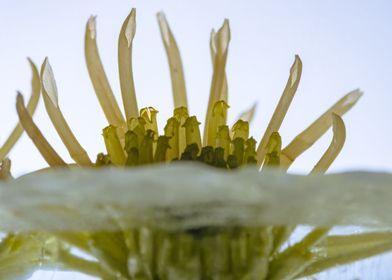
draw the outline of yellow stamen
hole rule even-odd
[[[164,129],[164,132],[165,136],[169,137],[169,144],[170,148],[168,150],[166,156],[169,161],[180,158],[179,157],[179,121],[175,118],[173,117],[168,120],[166,125]]]
[[[158,130],[157,117],[158,111],[152,107],[148,107],[140,110],[140,115],[145,121],[145,128],[146,130],[150,129],[150,130],[154,131],[155,137],[155,139],[157,139],[159,134]]]
[[[111,125],[109,125],[109,126],[103,129],[103,135],[106,148],[112,162],[117,166],[122,166],[125,164],[126,160],[125,153],[118,137],[117,132],[117,128]]]
[[[246,141],[249,137],[249,123],[247,122],[248,121],[238,120],[233,126],[231,130],[232,138],[234,139],[238,137],[239,137],[245,140]]]
[[[188,112],[186,107],[179,107],[174,110],[174,117],[178,120],[179,124],[178,139],[178,149],[179,155],[178,153],[178,158],[180,158],[186,147],[186,130],[184,126],[185,122],[189,116]]]
[[[227,121],[227,111],[229,107],[227,103],[224,101],[219,101],[214,104],[212,111],[212,113],[208,122],[208,128],[207,141],[206,145],[209,146],[214,146],[215,144],[218,131],[221,126],[225,126]]]
[[[187,146],[192,144],[196,143],[199,149],[200,152],[202,147],[201,142],[201,137],[199,127],[200,124],[195,116],[191,116],[193,117],[188,117],[183,126],[185,127],[186,131],[186,142]]]
[[[230,152],[231,138],[230,139],[229,127],[226,125],[219,127],[217,135],[216,140],[215,146],[218,147],[223,148],[224,152],[224,158],[226,161],[228,157]]]

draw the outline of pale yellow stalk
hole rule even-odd
[[[168,59],[170,70],[174,103],[175,108],[182,107],[188,107],[186,90],[184,74],[182,62],[179,50],[177,44],[163,12],[159,12],[157,16],[158,21],[162,38],[166,51]]]
[[[333,138],[327,150],[326,151],[314,167],[310,173],[310,174],[321,173],[325,173],[336,158],[340,152],[343,147],[346,137],[346,131],[344,123],[341,117],[336,114],[332,114],[333,124]]]
[[[309,266],[299,275],[296,277],[306,277],[331,268],[350,263],[359,260],[367,258],[387,252],[392,249],[392,232],[371,232],[362,234],[341,236],[330,236],[326,238],[324,242],[320,243],[313,250],[317,255],[314,262]]]
[[[132,53],[133,41],[136,31],[136,9],[132,9],[131,12],[123,23],[122,28],[119,35],[118,44],[118,58],[119,74],[122,97],[125,114],[127,120],[133,118],[137,118],[139,115],[134,82],[132,66]]]
[[[17,98],[16,107],[20,122],[24,129],[35,145],[41,154],[48,164],[52,167],[66,167],[67,165],[56,152],[51,145],[50,145],[32,119],[24,104],[23,96],[18,92]]]
[[[218,31],[214,37],[215,39],[216,52],[214,60],[213,74],[212,79],[209,99],[206,116],[203,141],[204,145],[206,145],[208,141],[209,120],[211,117],[213,109],[215,103],[220,100],[223,86],[224,88],[225,74],[225,70],[227,58],[230,39],[230,31],[229,22],[226,18],[222,27]]]
[[[214,66],[214,64],[217,53],[216,42],[216,33],[214,29],[211,31],[210,38],[210,50],[212,62],[213,68]],[[228,87],[227,76],[225,72],[224,77],[224,79],[222,89],[221,91],[219,100],[222,100],[228,103]]]
[[[297,136],[282,151],[281,158],[281,169],[287,170],[298,156],[300,155],[315,143],[329,128],[332,124],[331,114],[334,113],[340,116],[344,114],[353,107],[362,95],[362,93],[358,90],[354,90],[346,95],[342,98],[330,108],[307,128]]]
[[[320,235],[323,235],[329,230],[324,228],[316,228],[313,232],[309,234],[299,242],[289,247],[275,257],[270,264],[270,269],[268,275],[268,279],[275,280],[285,280],[296,279],[297,275],[301,273],[314,258],[311,248],[320,243],[321,242]]]
[[[126,124],[118,105],[116,101],[104,70],[98,51],[96,39],[96,17],[91,16],[86,25],[85,42],[85,54],[86,62],[90,78],[92,82],[95,92],[109,124],[113,125],[117,127],[124,127]]]
[[[266,146],[270,137],[273,132],[279,131],[279,129],[287,112],[289,107],[296,92],[299,84],[302,72],[302,63],[298,55],[296,55],[294,63],[290,70],[290,75],[288,81],[281,97],[272,117],[262,138],[257,149],[257,160],[259,167],[263,163],[266,152]]]
[[[32,88],[32,92],[26,108],[30,115],[33,115],[37,107],[39,99],[40,93],[41,88],[39,75],[38,70],[32,60],[28,58],[29,63],[31,67],[32,73],[32,82],[31,80]],[[8,138],[0,149],[0,161],[2,161],[8,154],[12,148],[18,140],[24,131],[22,126],[19,122],[11,133]]]
[[[57,87],[53,72],[50,64],[47,58],[46,58],[42,65],[41,70],[41,75],[42,93],[46,110],[54,126],[62,141],[66,147],[70,155],[75,161],[75,162],[81,166],[91,166],[93,165],[91,161],[86,152],[77,140],[65,119],[59,107],[58,100],[58,94]]]

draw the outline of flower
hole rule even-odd
[[[109,125],[102,132],[107,152],[98,155],[94,164],[73,133],[60,109],[57,88],[52,69],[48,59],[43,62],[39,76],[33,70],[33,84],[36,92],[40,85],[47,113],[77,167],[71,168],[53,149],[31,117],[32,109],[24,104],[23,96],[18,93],[16,108],[22,126],[51,168],[47,172],[28,175],[6,183],[10,188],[1,191],[3,218],[8,224],[7,231],[30,230],[34,233],[9,235],[0,243],[0,247],[13,257],[10,266],[27,263],[27,271],[36,264],[29,261],[39,248],[47,252],[40,260],[45,263],[109,279],[294,279],[387,251],[392,249],[392,235],[388,232],[374,232],[343,236],[329,235],[330,227],[336,224],[371,225],[369,221],[361,221],[362,214],[369,214],[371,205],[362,195],[370,186],[359,174],[323,176],[341,150],[345,140],[345,126],[341,116],[355,104],[361,95],[359,89],[351,92],[342,98],[283,149],[278,131],[298,87],[302,72],[302,61],[296,56],[284,91],[264,134],[258,144],[254,138],[249,136],[249,124],[252,120],[255,107],[244,113],[231,128],[227,125],[228,99],[227,79],[225,69],[230,38],[229,21],[225,20],[221,28],[211,33],[210,47],[213,64],[213,75],[203,133],[199,129],[200,124],[196,116],[189,116],[182,62],[176,42],[163,13],[157,15],[169,62],[175,110],[160,135],[157,123],[157,110],[151,107],[138,109],[132,71],[132,45],[136,30],[136,11],[133,9],[122,26],[118,42],[118,60],[124,116],[114,97],[99,56],[96,41],[95,16],[89,19],[86,26],[85,53],[88,71],[94,88]],[[333,138],[329,147],[310,172],[312,176],[304,177],[284,174],[298,156],[313,145],[332,126]],[[291,236],[297,224],[314,224],[312,229],[302,240],[287,248],[283,246]],[[372,189],[383,190],[391,175],[374,175]],[[8,260],[0,252],[0,277],[17,277],[1,267]],[[72,253],[71,248],[81,249],[95,259],[89,262]],[[353,202],[347,204],[347,197],[337,187],[352,191],[353,187],[364,192],[350,195]],[[308,201],[314,201],[320,205],[328,205],[332,196],[336,207],[325,212]],[[9,162],[4,160],[0,170],[0,178],[8,177]],[[390,221],[373,213],[372,220],[386,226]],[[13,249],[15,242],[26,242],[26,245]],[[17,198],[27,192],[31,195],[26,200]],[[33,254],[22,254],[33,247]],[[203,162],[203,167],[194,162]],[[47,233],[36,233],[40,229]]]

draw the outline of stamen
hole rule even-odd
[[[294,138],[295,139],[282,150],[281,162],[281,166],[285,171],[289,168],[296,158],[313,145],[329,128],[332,124],[331,114],[334,113],[341,116],[351,109],[356,103],[363,94],[358,90],[354,90],[346,95],[342,98],[330,108],[307,128]]]
[[[140,147],[139,152],[139,161],[140,165],[149,164],[153,163],[153,151],[154,135],[155,133],[151,130],[147,130]]]
[[[131,118],[128,122],[128,129],[136,134],[138,138],[138,144],[139,142],[138,148],[140,148],[141,144],[142,141],[146,132],[146,121],[144,118],[140,117],[136,118]]]
[[[179,124],[178,143],[179,150],[179,154],[178,157],[180,157],[184,151],[187,145],[186,144],[186,129],[184,126],[185,122],[189,116],[188,112],[186,107],[179,107],[175,109],[174,110],[174,117],[178,120]]]
[[[158,111],[155,109],[151,107],[147,107],[140,110],[140,115],[145,121],[145,126],[146,130],[150,129],[150,130],[154,131],[155,137],[157,139],[159,134],[158,129],[157,119],[157,115]]]
[[[186,134],[186,142],[187,146],[192,144],[195,143],[198,147],[200,151],[202,147],[201,142],[201,137],[199,127],[200,124],[197,119],[196,116],[191,116],[193,117],[188,117],[183,126],[184,128],[185,126]]]
[[[207,147],[203,147],[198,158],[198,160],[209,165],[213,165],[214,163],[214,148],[210,146],[205,146]]]
[[[266,153],[265,162],[264,160],[263,168],[274,167],[278,168],[280,165],[281,144],[281,138],[278,132],[273,132],[270,137],[269,141],[266,147]]]
[[[157,14],[158,21],[161,33],[162,38],[166,51],[168,59],[170,70],[174,103],[175,108],[182,107],[188,107],[184,75],[183,67],[181,58],[179,50],[177,44],[163,12]]]
[[[109,125],[109,126],[103,129],[103,135],[106,148],[107,151],[112,163],[116,165],[117,166],[122,166],[125,164],[126,160],[125,154],[117,134],[117,128],[111,125]]]
[[[256,163],[256,140],[252,137],[247,140],[246,139],[245,145],[244,162],[244,164],[251,164]]]
[[[131,118],[137,118],[139,113],[134,82],[132,64],[132,51],[133,41],[136,31],[136,10],[132,9],[130,13],[124,22],[121,30],[119,35],[118,44],[118,55],[119,75],[124,109],[127,121]]]
[[[227,111],[229,107],[227,103],[224,101],[218,101],[214,104],[213,108],[212,113],[208,122],[208,128],[207,141],[206,145],[210,146],[214,146],[216,141],[218,130],[221,126],[225,126],[227,121]]]
[[[249,137],[249,123],[245,121],[241,120],[238,120],[233,126],[231,130],[232,138],[234,139],[238,137],[239,137],[246,141]]]
[[[240,166],[243,164],[243,160],[244,156],[245,146],[244,139],[237,137],[232,142],[231,151],[232,149],[232,155],[237,159],[237,163],[239,167]]]
[[[229,132],[229,127],[226,125],[219,127],[216,139],[216,145],[214,145],[218,148],[222,148],[224,151],[224,158],[226,161],[228,157],[230,152],[230,148],[231,140]]]
[[[37,68],[30,58],[28,58],[29,63],[32,71],[32,78],[31,82],[32,92],[29,100],[27,105],[27,109],[28,113],[32,116],[36,110],[40,96],[41,86],[38,69]],[[0,161],[2,161],[8,154],[12,148],[18,140],[24,131],[22,126],[19,122],[9,136],[3,145],[0,149]]]
[[[167,152],[167,160],[172,161],[170,160],[179,159],[179,122],[175,117],[171,117],[173,118],[168,119],[167,123],[164,129],[164,133],[169,139],[169,145],[170,147]]]
[[[165,136],[159,136],[158,140],[157,141],[157,145],[154,157],[154,162],[165,162],[166,160],[166,155],[169,148],[170,148],[169,143],[169,137]]]
[[[297,90],[300,80],[302,72],[302,63],[298,55],[296,54],[294,63],[290,70],[290,76],[288,80],[285,88],[277,106],[270,121],[266,130],[259,144],[257,151],[257,157],[258,165],[261,166],[264,160],[265,155],[266,151],[266,146],[271,135],[275,131],[279,131],[279,129],[287,112],[293,98]]]
[[[109,124],[113,125],[117,127],[121,127],[125,125],[125,121],[113,94],[112,90],[110,86],[101,61],[98,51],[96,40],[96,18],[91,16],[86,25],[85,42],[85,54],[86,62],[90,78],[92,82],[95,92]]]
[[[24,129],[35,145],[41,154],[48,164],[52,167],[66,167],[67,165],[51,146],[45,138],[39,129],[33,121],[30,115],[25,106],[22,94],[18,93],[17,98],[16,107],[20,122]]]
[[[198,147],[199,146],[195,143],[192,143],[186,147],[184,151],[181,155],[181,160],[186,160],[193,161],[197,159],[197,155],[199,154],[200,150]]]
[[[139,161],[139,148],[141,145],[142,137],[139,142],[139,136],[133,131],[127,131],[125,135],[125,148],[124,148],[128,156],[126,162],[126,166],[134,166],[138,165]]]
[[[57,86],[54,77],[52,69],[47,58],[46,58],[41,68],[41,72],[42,92],[46,110],[54,126],[62,141],[66,147],[70,155],[75,161],[78,164],[82,166],[92,166],[92,163],[88,156],[86,151],[82,147],[72,132],[63,115],[59,107],[58,103],[58,99]]]

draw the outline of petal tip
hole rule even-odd
[[[136,32],[136,10],[137,9],[133,8],[130,13],[125,22],[126,27],[124,33],[125,36],[127,40],[128,48],[131,46],[132,42]]]
[[[96,39],[96,20],[97,16],[95,16],[91,15],[89,19],[88,18],[87,29],[88,31],[91,39],[94,40]]]

